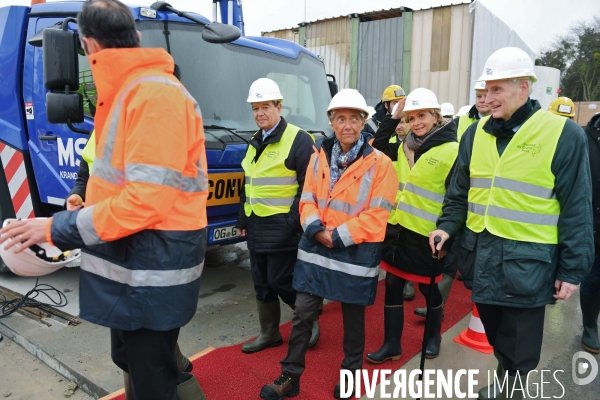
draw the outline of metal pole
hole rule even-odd
[[[433,297],[433,287],[435,284],[436,270],[438,270],[438,264],[440,261],[439,256],[439,252],[437,249],[433,255],[434,263],[431,274],[430,280],[430,284],[427,302],[427,311],[425,327],[423,338],[422,347],[421,357],[420,362],[420,369],[419,380],[422,381],[424,371],[425,357],[426,353],[427,337],[428,333],[431,323],[431,309]],[[435,248],[441,241],[441,236],[435,236],[434,238]]]

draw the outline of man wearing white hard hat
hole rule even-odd
[[[261,331],[255,340],[245,343],[242,347],[243,353],[252,353],[283,344],[279,329],[280,315],[280,298],[293,309],[296,299],[296,292],[291,285],[298,246],[302,231],[298,209],[308,163],[314,150],[312,136],[300,128],[288,123],[281,115],[283,97],[276,82],[267,78],[260,78],[250,86],[247,101],[250,105],[259,130],[253,135],[242,163],[245,174],[245,183],[240,194],[241,203],[236,226],[240,235],[246,237],[249,251]],[[319,335],[318,321],[314,321],[311,345],[315,345]]]
[[[474,87],[476,94],[476,102],[465,114],[457,115],[457,120],[456,122],[458,126],[457,137],[459,141],[466,130],[472,123],[477,121],[486,116],[490,115],[491,111],[489,105],[485,103],[486,96],[485,85],[485,81],[476,81]]]
[[[472,299],[476,304],[489,342],[498,361],[497,373],[507,380],[501,392],[495,385],[479,390],[479,399],[523,399],[525,393],[518,389],[527,382],[522,377],[536,368],[540,358],[544,325],[545,306],[555,299],[566,300],[574,293],[582,279],[590,269],[594,255],[593,236],[591,182],[586,139],[583,130],[572,121],[540,109],[539,103],[529,97],[536,78],[532,61],[523,50],[508,47],[496,51],[487,60],[480,80],[486,83],[486,101],[493,114],[471,125],[462,136],[455,173],[445,197],[442,217],[438,218],[437,229],[430,233],[430,244],[433,250],[433,237],[439,234],[444,241],[464,228],[461,247],[466,251],[459,265],[465,281],[472,281]]]
[[[449,118],[453,119],[455,117],[454,110],[455,112],[454,107],[451,103],[447,102],[440,105],[441,109],[441,113],[444,118]]]
[[[361,133],[368,115],[367,105],[362,95],[354,89],[344,89],[334,96],[327,111],[334,135],[323,140],[317,153],[312,156],[308,170],[300,204],[301,219],[304,232],[300,241],[294,275],[294,287],[298,292],[287,355],[281,362],[281,375],[273,382],[262,387],[260,396],[267,400],[277,400],[297,395],[300,391],[300,380],[305,368],[305,357],[311,333],[311,322],[317,317],[318,307],[323,298],[339,301],[342,305],[344,335],[343,344],[344,357],[340,369],[354,372],[362,368],[365,339],[365,307],[374,303],[379,273],[378,269],[386,222],[395,197],[397,182],[391,161],[380,152],[372,148]],[[348,398],[352,390],[344,379],[343,386],[336,385],[333,391],[334,398]]]

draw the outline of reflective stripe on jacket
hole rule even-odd
[[[329,194],[330,172],[328,160],[334,137],[325,140],[318,154],[314,154],[307,170],[305,183],[300,204],[301,220],[305,232],[300,241],[297,261],[294,272],[294,289],[345,303],[368,305],[373,303],[377,286],[381,247],[385,234],[386,223],[397,189],[396,175],[390,160],[380,152],[365,144],[356,161],[349,166]],[[334,248],[329,249],[313,238],[314,234],[325,228],[333,228],[332,235]]]
[[[289,155],[296,136],[301,129],[288,123],[282,135],[280,140],[267,146],[257,160],[256,157],[256,148],[249,145],[241,166],[245,172],[245,191],[246,201],[244,205],[244,210],[247,218],[254,212],[259,218],[289,212],[299,188],[296,171],[286,168],[285,161]],[[262,134],[262,129],[255,134]]]
[[[552,244],[558,244],[558,231],[557,226],[560,213],[560,205],[554,193],[555,176],[550,169],[558,141],[562,133],[566,119],[541,110],[534,113],[519,129],[499,158],[496,143],[496,137],[483,131],[483,126],[489,118],[482,118],[477,126],[470,165],[470,187],[468,197],[468,213],[466,226],[474,232],[482,232],[484,228],[495,235],[508,239],[528,242]]]
[[[201,113],[196,102],[182,85],[173,76],[173,59],[163,49],[105,49],[89,57],[99,96],[95,124],[97,136],[96,157],[86,191],[86,207],[79,211],[57,213],[51,223],[51,240],[58,246],[83,248],[80,282],[80,316],[88,321],[116,329],[133,330],[137,329],[168,330],[185,325],[195,314],[206,245],[206,229],[207,171]]]
[[[477,121],[477,119],[475,118],[471,118],[468,114],[464,114],[459,117],[458,127],[457,132],[457,139],[460,143],[460,140],[462,136],[468,127],[473,123]]]
[[[410,230],[427,237],[431,231],[435,230],[438,217],[442,214],[442,207],[446,188],[445,183],[458,155],[458,142],[448,142],[430,149],[421,156],[411,170],[402,145],[398,152],[398,169],[399,189],[401,193],[396,212],[397,223]]]

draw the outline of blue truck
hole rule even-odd
[[[162,47],[173,56],[180,79],[201,107],[205,129],[210,191],[207,204],[209,245],[228,244],[238,241],[234,227],[240,200],[239,194],[244,178],[240,164],[245,154],[247,142],[257,128],[246,98],[250,84],[262,76],[277,81],[285,98],[281,116],[308,131],[330,133],[329,126],[324,110],[338,87],[326,75],[323,62],[314,54],[295,43],[281,39],[243,36],[229,43],[209,43],[201,38],[203,31],[212,25],[208,18],[196,14],[179,12],[162,1],[147,7],[131,7],[144,47]],[[76,16],[83,2],[53,2],[36,4],[31,7],[11,6],[0,8],[0,219],[46,217],[62,209],[67,195],[76,179],[82,151],[93,127],[93,110],[96,92],[88,61],[80,50],[75,56],[79,88],[70,89],[81,94],[84,104],[81,120],[74,124],[51,123],[49,111],[54,105],[45,82],[44,50],[41,46],[42,31],[47,28],[76,32]],[[220,17],[243,30],[240,1],[222,1]],[[213,1],[215,15],[219,1]]]

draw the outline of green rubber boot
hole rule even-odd
[[[446,274],[442,274],[442,280],[437,284],[442,296],[443,302],[444,304],[449,296],[453,281],[453,278]],[[427,308],[425,307],[423,308],[417,308],[413,311],[417,315],[425,318],[427,313]]]
[[[483,387],[478,393],[479,397],[478,398],[479,400],[500,399],[501,394],[501,390],[499,385],[494,380],[492,385]],[[496,375],[501,383],[504,378],[505,372],[502,365],[503,361],[501,354],[494,350],[494,355],[498,361],[498,367],[497,365]],[[492,379],[494,377],[490,376]]]
[[[177,388],[177,394],[180,400],[206,400],[206,397],[196,378],[193,375],[192,378],[185,382],[178,385]]]
[[[281,346],[283,343],[281,335],[279,331],[280,315],[281,313],[279,300],[266,303],[257,300],[257,304],[260,326],[261,327],[259,335],[255,340],[245,343],[242,347],[242,352],[247,353],[252,353],[260,351],[269,347]]]

